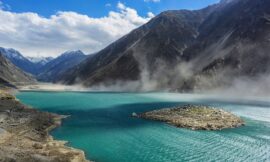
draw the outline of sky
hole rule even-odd
[[[43,56],[51,56],[55,57],[66,51],[75,50],[81,50],[87,54],[91,54],[97,52],[111,43],[128,33],[132,30],[148,22],[151,18],[163,11],[170,10],[187,9],[192,10],[199,9],[218,2],[220,0],[119,0],[33,0],[0,0],[0,47],[13,48],[19,51],[26,56],[38,57]]]

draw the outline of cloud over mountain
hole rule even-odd
[[[49,18],[43,17],[35,13],[30,12],[20,13],[16,13],[2,9],[0,11],[0,18],[1,22],[0,29],[0,42],[1,46],[14,48],[29,56],[53,56],[67,50],[80,49],[88,53],[96,52],[134,29],[150,20],[154,15],[149,12],[147,17],[140,16],[135,9],[130,8],[119,2],[117,6],[117,11],[110,11],[107,16],[96,18],[70,11],[59,11],[54,15],[50,16]]]

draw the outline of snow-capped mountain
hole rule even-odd
[[[27,57],[27,59],[33,63],[37,64],[46,65],[46,64],[54,59],[53,57]]]
[[[79,50],[73,51],[68,51],[62,54],[56,58],[50,57],[25,57],[18,51],[14,49],[10,48],[6,48],[0,47],[0,54],[1,54],[12,63],[16,66],[22,70],[26,72],[34,75],[40,79],[38,80],[47,81],[51,81],[67,70],[78,64],[82,61],[87,57],[83,52]]]
[[[0,47],[0,53],[6,58],[10,61],[16,66],[23,70],[24,71],[32,74],[36,74],[37,73],[36,68],[34,63],[30,61],[25,57],[18,51],[14,49],[10,48],[6,48]]]
[[[0,51],[4,57],[5,56],[7,59],[14,60],[18,60],[29,61],[28,59],[23,56],[22,55],[20,52],[14,49],[10,48],[6,48],[0,47]]]
[[[38,79],[42,81],[53,81],[55,80],[65,72],[83,61],[87,56],[81,51],[79,50],[75,51],[68,51],[62,54],[48,63],[44,66],[43,65],[42,72],[38,75]]]

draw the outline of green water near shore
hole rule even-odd
[[[22,102],[42,110],[71,116],[63,121],[63,125],[52,132],[52,135],[57,139],[69,141],[69,145],[84,150],[89,159],[99,162],[136,162],[140,161],[145,162],[191,161],[270,161],[270,103],[267,101],[226,101],[208,98],[204,96],[167,93],[123,93],[95,92],[90,93],[68,92],[21,92],[16,95]],[[163,123],[131,118],[130,115],[134,112],[138,113],[171,106],[180,105],[185,104],[201,104],[222,107],[227,110],[231,111],[244,118],[247,126],[235,129],[228,129],[220,131],[194,131],[176,128]]]

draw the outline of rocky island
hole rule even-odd
[[[61,124],[61,119],[65,117],[59,115],[45,112],[41,112],[26,106],[17,101],[15,97],[5,92],[0,90],[0,161],[4,161],[29,162],[49,161],[56,162],[87,162],[83,151],[75,149],[65,146],[66,142],[62,141],[56,141],[49,135],[49,131],[53,129]]]
[[[244,125],[244,121],[240,118],[229,112],[227,112],[223,110],[210,107],[206,106],[188,105],[185,106],[172,108],[167,108],[159,110],[156,110],[144,113],[137,115],[137,117],[147,119],[165,122],[176,127],[187,128],[194,130],[219,130],[227,128],[234,128],[239,127]]]

